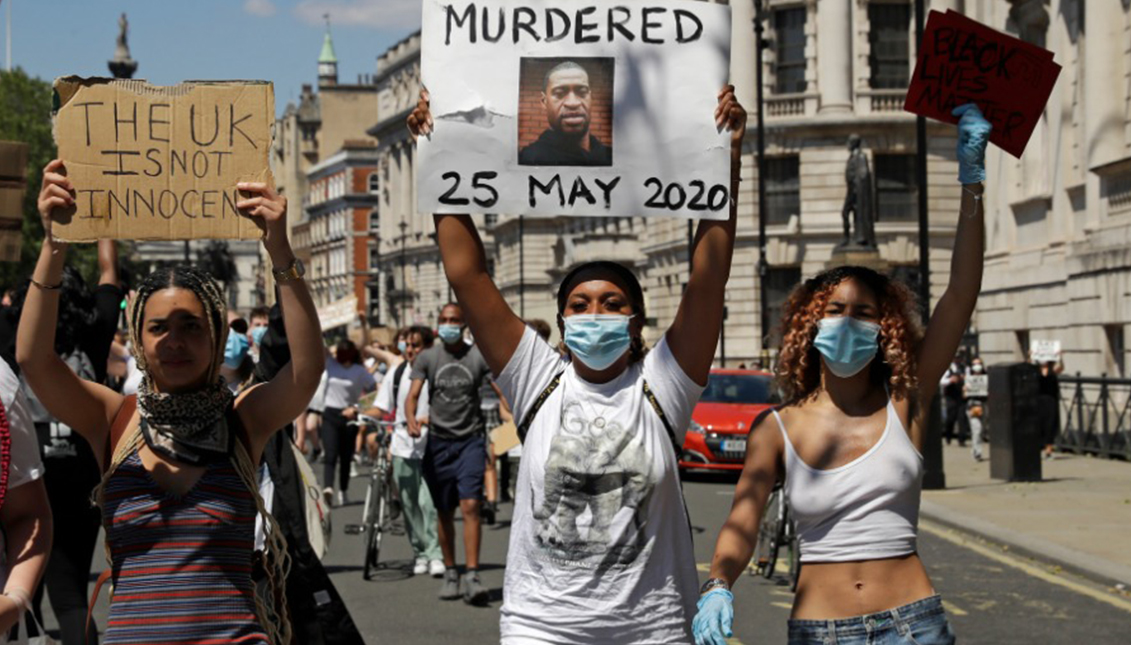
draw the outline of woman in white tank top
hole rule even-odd
[[[923,335],[915,298],[906,286],[864,267],[840,267],[813,277],[795,290],[783,315],[783,344],[777,371],[786,402],[780,409],[759,419],[751,432],[746,461],[729,518],[719,535],[708,581],[703,587],[693,631],[697,644],[723,645],[733,618],[731,586],[750,561],[765,504],[776,482],[782,481],[796,521],[803,563],[789,627],[789,644],[827,643],[952,644],[955,638],[916,549],[916,539],[922,472],[920,412],[928,406],[970,320],[981,285],[984,247],[983,192],[985,146],[990,126],[974,106],[964,106],[955,111],[960,116],[958,153],[962,199],[948,285]]]

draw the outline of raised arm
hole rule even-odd
[[[447,279],[459,302],[478,346],[493,374],[497,377],[506,366],[522,338],[525,328],[523,322],[511,309],[487,272],[486,254],[480,237],[470,215],[435,215],[437,239]],[[430,134],[433,126],[427,90],[422,90],[417,106],[406,120],[413,137]]]
[[[237,400],[236,407],[256,449],[261,449],[273,433],[285,426],[303,412],[319,385],[325,365],[325,357],[317,312],[305,280],[300,277],[277,278],[279,303],[282,310],[291,359],[270,381],[250,388]],[[254,196],[239,201],[237,206],[251,217],[264,233],[263,244],[270,258],[274,272],[294,269],[296,260],[287,237],[286,222],[287,201],[270,187],[259,183],[240,183],[237,188]]]
[[[737,195],[740,177],[742,144],[746,128],[747,114],[735,97],[733,86],[728,85],[720,92],[715,113],[716,126],[731,130],[730,215],[726,221],[700,220],[694,240],[691,275],[674,321],[667,333],[667,341],[674,356],[686,374],[701,385],[706,384],[723,320],[724,295],[731,268],[736,229]]]
[[[120,286],[120,278],[117,247],[117,242],[112,239],[98,240],[98,262],[100,274],[99,285],[107,285]]]
[[[10,490],[0,511],[0,523],[5,535],[8,574],[3,595],[12,600],[21,599],[28,606],[45,571],[52,544],[53,530],[51,509],[43,479],[39,478]],[[0,630],[7,631],[19,620],[19,608],[6,603],[0,603]]]
[[[962,196],[948,285],[932,315],[918,356],[920,393],[920,409],[924,409],[936,392],[942,376],[950,364],[972,316],[981,287],[984,262],[984,224],[983,199],[985,174],[985,152],[991,127],[974,103],[955,108],[954,114],[960,116],[958,127],[958,144],[959,180],[962,185]]]
[[[79,378],[54,351],[63,268],[66,256],[67,244],[52,239],[53,218],[63,216],[74,209],[73,187],[60,160],[54,160],[45,167],[38,205],[45,236],[23,308],[17,335],[16,358],[29,385],[52,416],[81,434],[92,446],[96,455],[100,455],[111,422],[124,397],[104,386]]]

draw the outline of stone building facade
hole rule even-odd
[[[1063,68],[1048,106],[1021,160],[992,149],[988,162],[990,194],[987,198],[987,269],[976,321],[982,353],[990,363],[1024,359],[1031,340],[1060,340],[1067,372],[1128,377],[1126,339],[1131,330],[1131,5],[1124,0],[1015,0],[1011,2],[967,2],[966,12],[977,20],[1051,50]]]
[[[298,104],[288,103],[275,125],[275,136],[270,158],[278,192],[289,199],[288,221],[291,241],[296,254],[310,270],[313,261],[311,216],[303,207],[310,192],[309,180],[312,170],[326,160],[342,152],[349,146],[356,148],[375,143],[365,132],[377,114],[377,89],[370,75],[360,75],[354,85],[339,81],[338,62],[330,33],[327,29],[317,64],[318,76],[317,90],[312,84],[303,85]],[[273,280],[269,270],[263,270],[265,291],[268,301],[274,300]],[[269,259],[262,255],[263,266],[269,265]]]
[[[372,271],[371,248],[376,248],[371,236],[371,218],[379,199],[378,159],[375,142],[368,140],[346,141],[340,151],[311,168],[306,175],[308,190],[302,203],[306,219],[296,231],[295,242],[301,242],[304,253],[309,255],[306,277],[316,306],[322,312],[347,299],[356,298],[352,319],[344,326],[357,327],[361,317],[371,311],[371,282],[376,276]],[[332,331],[329,327],[342,325],[324,322],[324,332]]]

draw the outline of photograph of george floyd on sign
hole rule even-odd
[[[523,57],[521,61],[521,69],[518,116],[518,163],[525,166],[611,166],[613,157],[613,86],[615,58],[558,57],[548,58]]]
[[[173,86],[153,86],[143,81],[68,77],[55,80],[54,133],[59,155],[75,188],[76,207],[54,226],[54,236],[66,241],[83,242],[104,239],[167,240],[206,239],[258,239],[261,234],[252,220],[238,212],[235,204],[242,198],[235,185],[240,181],[273,183],[268,157],[274,119],[274,97],[272,83],[256,81],[192,81]]]
[[[664,0],[617,5],[572,0],[488,1],[424,0],[421,54],[422,80],[430,95],[435,131],[418,142],[417,207],[423,213],[507,213],[537,216],[629,216],[725,219],[729,211],[730,133],[716,128],[713,116],[719,91],[729,79],[730,8],[712,3]]]

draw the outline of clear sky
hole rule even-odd
[[[132,57],[140,63],[135,76],[163,86],[191,79],[258,79],[274,81],[277,111],[281,112],[288,101],[297,101],[303,83],[317,83],[317,61],[326,27],[322,15],[329,13],[341,82],[355,83],[359,74],[375,74],[377,57],[387,48],[420,27],[420,0],[0,0],[0,41],[4,38],[10,3],[13,65],[48,81],[64,75],[110,76],[106,62],[114,56],[119,14],[126,11],[130,23],[129,42]],[[6,64],[5,51],[0,42],[0,65]]]

